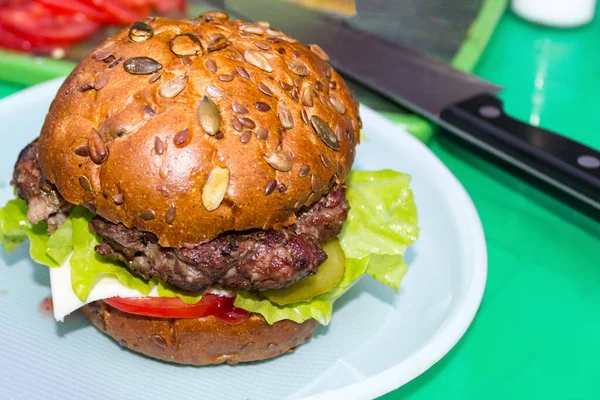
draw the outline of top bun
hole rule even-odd
[[[261,22],[254,24],[229,20],[225,13],[211,12],[194,19],[178,20],[155,18],[136,23],[108,40],[82,60],[63,84],[51,106],[40,136],[39,164],[42,171],[68,202],[86,206],[109,221],[156,234],[162,246],[177,247],[212,239],[224,231],[279,228],[294,223],[296,210],[317,200],[334,186],[343,184],[352,164],[359,135],[358,107],[344,81],[327,63],[328,56],[316,45],[306,46]]]

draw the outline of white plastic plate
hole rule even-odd
[[[476,210],[462,186],[443,164],[422,144],[407,133],[372,110],[362,106],[361,111],[368,142],[359,145],[355,169],[378,169],[389,168],[410,173],[419,213],[421,236],[407,253],[409,269],[399,294],[366,277],[337,302],[330,326],[318,328],[309,343],[299,347],[296,352],[269,361],[233,366],[190,367],[159,362],[126,350],[98,331],[79,313],[69,316],[64,323],[57,323],[38,308],[50,292],[47,268],[31,262],[25,245],[10,256],[0,251],[0,398],[91,399],[177,399],[181,398],[224,399],[373,398],[395,389],[421,374],[445,355],[460,339],[473,319],[483,294],[487,272],[487,257],[483,231]],[[0,200],[2,204],[14,195],[9,183],[14,163],[20,150],[38,135],[48,108],[61,82],[55,80],[31,88],[0,101]]]

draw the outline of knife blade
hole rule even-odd
[[[287,3],[258,0],[253,2],[239,1],[226,1],[227,11],[245,19],[270,21],[274,26],[306,44],[317,43],[328,53],[331,62],[337,70],[406,107],[428,118],[448,131],[580,200],[600,210],[600,152],[556,133],[513,119],[504,112],[502,101],[496,96],[503,88],[475,76],[454,69],[449,65],[364,31],[358,30],[345,20]]]

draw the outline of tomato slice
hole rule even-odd
[[[87,3],[91,4],[112,16],[118,23],[129,24],[147,17],[150,13],[150,4],[149,2],[130,4],[130,2],[126,0],[81,0]]]
[[[2,24],[0,24],[0,47],[3,48],[12,49],[22,51],[29,51],[38,53],[49,54],[57,47],[53,46],[38,40],[28,40],[19,36],[13,32],[4,28]]]
[[[120,21],[105,11],[94,6],[90,3],[80,0],[34,0],[41,4],[56,14],[64,14],[71,15],[79,13],[83,15],[87,18],[93,21],[104,24],[113,24]]]
[[[100,25],[86,18],[83,14],[65,15],[54,15],[51,10],[36,2],[31,1],[20,3],[11,2],[5,3],[0,6],[0,24],[5,28],[13,32],[18,36],[30,41],[40,41],[52,44],[70,44],[88,37],[99,29]]]
[[[132,314],[163,318],[200,318],[212,315],[228,323],[233,325],[241,323],[249,318],[249,313],[242,309],[234,307],[233,303],[236,297],[227,297],[208,293],[203,295],[200,301],[195,304],[188,304],[176,297],[150,297],[128,298],[115,297],[102,300],[111,306],[121,311]]]

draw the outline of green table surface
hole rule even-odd
[[[600,399],[600,224],[494,163],[481,154],[475,154],[444,134],[438,134],[429,143],[431,148],[463,183],[475,203],[483,223],[489,252],[489,272],[486,292],[479,312],[465,336],[451,352],[422,376],[383,398],[388,399]],[[477,74],[506,87],[503,97],[508,112],[516,117],[572,137],[596,148],[600,148],[600,113],[596,109],[600,103],[600,18],[586,27],[562,31],[531,25],[507,13],[500,22],[476,70]],[[23,88],[0,82],[0,98]]]

